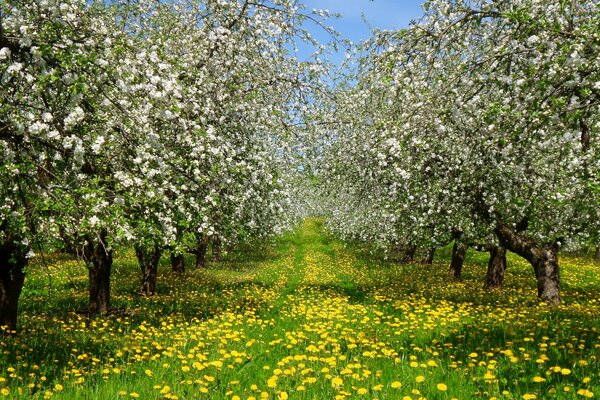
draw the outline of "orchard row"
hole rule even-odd
[[[293,0],[262,1],[182,0],[167,2],[159,0],[96,1],[72,0],[7,0],[0,5],[0,191],[0,323],[14,330],[18,300],[28,260],[40,249],[61,249],[79,254],[89,267],[91,313],[108,311],[112,254],[114,246],[134,246],[142,269],[142,292],[154,293],[158,258],[167,248],[178,266],[185,251],[197,252],[200,264],[210,240],[218,248],[248,239],[274,234],[287,228],[295,217],[290,196],[295,169],[294,153],[297,124],[313,105],[303,100],[322,83],[323,64],[315,57],[300,62],[293,51],[297,43],[316,44],[301,24],[304,20],[319,27],[327,15],[298,8]]]
[[[600,130],[600,9],[597,1],[550,2],[538,0],[457,1],[433,0],[424,4],[425,16],[405,30],[381,33],[365,44],[354,85],[337,93],[332,120],[345,122],[322,143],[327,147],[321,168],[331,229],[344,237],[405,250],[409,260],[417,247],[429,248],[429,260],[435,248],[455,242],[452,272],[458,278],[467,246],[490,252],[489,288],[500,287],[505,267],[504,254],[507,248],[533,264],[540,299],[553,305],[560,302],[560,281],[558,253],[561,248],[575,250],[596,247],[600,242],[600,148],[597,141]]]

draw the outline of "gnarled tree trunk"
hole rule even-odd
[[[487,247],[490,254],[484,287],[484,290],[488,290],[501,289],[503,284],[504,275],[506,270],[506,249],[501,246],[489,245]]]
[[[450,267],[450,272],[451,276],[455,279],[460,279],[461,277],[463,264],[466,257],[468,247],[464,244],[455,241],[453,246],[452,257]]]
[[[112,249],[109,250],[106,245],[107,232],[102,231],[97,238],[90,236],[86,236],[86,243],[84,247],[83,256],[88,268],[89,284],[90,282],[89,293],[89,301],[88,310],[91,314],[104,313],[108,312],[110,308],[110,278],[112,266]]]
[[[558,259],[558,246],[554,243],[539,245],[532,239],[520,234],[505,224],[499,222],[496,229],[496,232],[503,246],[521,256],[531,263],[533,267],[537,281],[538,298],[548,304],[555,305],[560,304],[560,279]]]
[[[179,273],[184,273],[185,271],[185,265],[184,258],[183,254],[177,254],[172,251],[170,256],[172,272]]]
[[[220,238],[218,235],[214,235],[216,236],[213,236],[212,245],[212,257],[213,261],[218,262],[222,261],[222,243]]]
[[[434,255],[436,248],[434,247],[432,247],[428,249],[426,254],[424,258],[421,261],[422,264],[429,264],[429,265],[433,263]]]
[[[152,249],[148,249],[143,246],[136,246],[136,254],[140,268],[142,273],[142,277],[140,289],[140,293],[144,295],[154,295],[156,292],[156,286],[158,270],[158,266],[162,253],[162,249],[158,246],[156,246]]]
[[[0,327],[4,327],[5,332],[12,332],[16,330],[18,310],[18,301],[23,287],[25,276],[25,268],[27,264],[26,252],[9,235],[5,242],[0,243]],[[0,330],[0,335],[3,331],[4,330]]]

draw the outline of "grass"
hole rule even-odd
[[[477,398],[518,399],[559,399],[586,398],[600,395],[600,264],[583,258],[562,258],[563,305],[552,309],[537,303],[532,268],[516,257],[510,256],[504,291],[489,293],[482,290],[487,259],[484,254],[469,252],[462,282],[447,280],[448,259],[445,254],[431,266],[395,264],[370,256],[325,234],[322,221],[313,219],[268,246],[248,246],[203,270],[192,270],[181,276],[171,275],[166,257],[161,264],[157,296],[143,297],[137,294],[139,274],[133,253],[126,251],[117,257],[113,279],[113,305],[129,311],[123,315],[89,318],[73,311],[86,308],[86,267],[64,257],[52,255],[45,265],[31,266],[21,300],[20,333],[17,337],[0,337],[0,398],[115,399],[347,399],[466,399]]]

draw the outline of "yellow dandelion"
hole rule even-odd
[[[331,381],[332,385],[337,387],[343,385],[343,380],[339,377],[334,377]]]
[[[166,394],[170,392],[171,390],[172,389],[168,386],[164,386],[160,391],[161,394]]]
[[[442,383],[438,383],[436,386],[438,390],[442,391],[446,391],[448,389],[446,384]]]
[[[391,383],[391,387],[395,389],[400,388],[402,385],[402,383],[398,381],[395,381]]]

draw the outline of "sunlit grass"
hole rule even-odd
[[[138,296],[138,271],[133,253],[125,251],[117,259],[113,281],[113,305],[123,312],[91,319],[75,311],[86,309],[86,267],[64,257],[52,256],[30,268],[21,304],[20,333],[17,337],[0,337],[0,398],[123,399],[268,399],[420,399],[484,398],[513,399],[587,398],[600,395],[600,284],[598,263],[582,258],[562,259],[563,305],[554,309],[538,304],[531,266],[511,255],[503,292],[483,292],[486,255],[470,253],[461,282],[447,280],[448,260],[436,261],[433,266],[399,265],[374,259],[326,236],[320,220],[308,220],[302,227],[269,246],[251,247],[228,256],[224,262],[210,264],[206,270],[192,270],[181,276],[171,275],[166,257],[161,265],[157,296]]]

